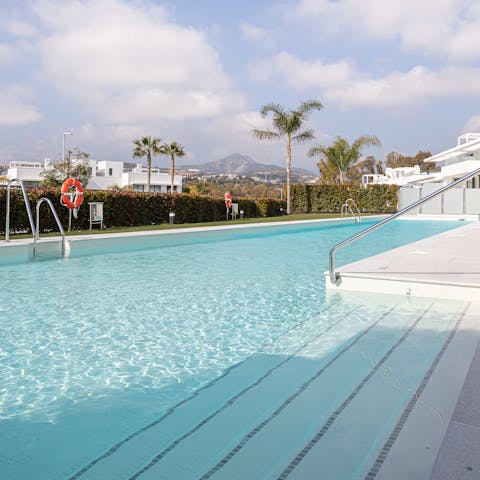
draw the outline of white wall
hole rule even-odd
[[[408,213],[439,214],[456,214],[460,215],[465,214],[480,214],[480,188],[452,188]],[[398,197],[398,210],[402,209],[442,187],[441,185],[435,184],[424,184],[421,188],[404,187],[400,187]]]
[[[425,203],[420,206],[420,212],[424,214],[428,214],[441,213],[442,205],[442,201],[441,196],[438,196]],[[443,187],[443,185],[430,183],[431,184],[424,184],[421,188],[421,197],[426,197],[426,196]]]
[[[402,209],[420,199],[421,189],[416,187],[400,187],[398,193],[398,204],[399,202],[398,210]],[[410,211],[410,214],[415,214],[420,213],[419,207]]]
[[[123,170],[123,162],[107,161],[101,161],[97,163],[97,172],[104,172],[105,177],[121,177]],[[111,175],[109,174],[110,170],[113,171]]]
[[[131,185],[147,185],[147,173],[141,173],[127,172],[122,175],[123,179],[122,182],[122,186]],[[171,178],[169,174],[163,173],[151,173],[151,185],[157,185],[162,186],[161,192],[167,192],[167,186],[171,186]],[[174,178],[174,184],[177,188],[178,193],[182,191],[182,177],[175,175]]]
[[[118,186],[118,187],[122,186],[121,181],[122,183],[122,177],[104,176],[106,177],[100,176],[96,176],[90,178],[87,185],[87,189],[98,190],[105,190],[113,186]]]
[[[441,195],[443,198],[443,213],[448,214],[456,214],[460,215],[464,213],[464,205],[463,198],[465,189],[461,188],[453,188],[448,190]]]
[[[12,167],[14,168],[9,168],[6,175],[9,180],[14,178],[18,178],[25,181],[37,182],[41,182],[44,178],[39,174],[45,170],[43,167]]]
[[[465,214],[480,214],[480,189],[476,188],[465,189]]]

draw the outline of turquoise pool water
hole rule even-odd
[[[170,409],[241,363],[267,351],[273,355],[285,355],[293,345],[304,340],[306,322],[316,319],[310,326],[309,337],[341,320],[355,308],[338,299],[326,300],[323,274],[328,264],[328,250],[335,244],[370,224],[315,224],[141,238],[121,242],[107,241],[73,249],[71,258],[0,266],[0,477],[11,480],[35,478],[40,480],[74,478],[87,465],[121,440],[162,417]],[[459,226],[460,222],[403,221],[394,222],[340,252],[336,257],[339,265]],[[330,341],[335,349],[349,338],[348,329]]]

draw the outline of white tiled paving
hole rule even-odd
[[[462,227],[439,234],[338,268],[341,280],[339,285],[334,285],[327,279],[327,287],[330,291],[341,290],[351,290],[383,293],[406,294],[429,297],[450,298],[460,298],[473,301],[480,300],[480,222],[473,222]]]

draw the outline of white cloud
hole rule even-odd
[[[212,133],[228,130],[228,132],[246,136],[251,136],[251,130],[256,128],[261,129],[269,128],[272,125],[270,120],[261,116],[259,112],[251,111],[240,113],[234,115],[224,116],[211,121],[205,127],[205,131]]]
[[[14,54],[14,50],[9,46],[4,44],[0,44],[0,65],[7,63],[9,61],[13,58]]]
[[[325,63],[318,60],[306,61],[283,52],[270,60],[262,63],[263,67],[261,81],[273,76],[281,79],[298,90],[318,91],[318,97],[337,103],[344,108],[368,107],[373,108],[393,108],[403,107],[412,108],[433,98],[449,95],[465,95],[480,96],[480,69],[465,67],[445,67],[438,70],[433,70],[423,66],[416,66],[405,72],[396,71],[382,76],[376,76],[359,70],[346,60],[330,63]]]
[[[31,37],[35,35],[36,31],[34,27],[30,24],[26,22],[15,19],[6,22],[5,29],[10,33],[15,36],[22,37]]]
[[[480,69],[475,69],[452,67],[447,67],[435,71],[422,66],[417,66],[405,72],[394,72],[382,77],[361,79],[353,79],[345,85],[334,86],[327,91],[327,98],[337,101],[345,108],[358,107],[386,108],[399,107],[414,108],[433,98],[454,95],[463,95],[480,96]]]
[[[202,130],[209,137],[214,137],[220,139],[227,138],[229,142],[220,142],[210,150],[210,159],[218,159],[233,153],[240,153],[248,155],[260,163],[273,164],[281,166],[285,165],[286,153],[286,143],[280,140],[266,141],[260,141],[252,135],[252,129],[272,129],[272,117],[263,118],[257,111],[250,111],[235,115],[231,115],[215,119],[207,123]],[[307,151],[312,145],[295,145],[293,152],[293,166],[306,168],[312,171],[316,171],[315,162],[306,155]],[[327,137],[325,133],[317,132],[315,142],[324,142]]]
[[[346,60],[328,64],[319,60],[305,61],[285,52],[281,52],[268,61],[264,61],[254,66],[251,72],[252,80],[268,81],[272,76],[280,75],[292,86],[299,89],[318,88],[327,87],[338,84],[345,84],[353,77],[358,75],[355,71],[354,67]]]
[[[241,109],[244,104],[244,97],[236,92],[229,77],[224,73],[216,51],[209,45],[203,33],[195,29],[179,26],[169,21],[163,9],[148,2],[137,1],[107,0],[100,2],[90,0],[55,3],[55,15],[51,15],[54,4],[47,0],[40,0],[35,10],[47,29],[47,34],[40,39],[39,48],[43,63],[44,75],[66,94],[70,96],[97,119],[105,122],[122,123],[145,121],[161,118],[183,119],[208,117]]]
[[[475,0],[429,0],[425,1],[411,0],[301,0],[295,10],[295,16],[303,21],[309,19],[319,26],[319,31],[326,29],[337,32],[353,34],[358,36],[384,40],[399,39],[404,47],[409,50],[418,50],[424,53],[444,54],[452,59],[464,62],[473,62],[480,57],[480,51],[477,47],[480,39],[480,3]]]
[[[242,23],[241,27],[240,27],[242,35],[249,41],[257,46],[262,48],[269,49],[273,47],[274,43],[272,38],[270,34],[264,29],[254,25],[247,23]]]
[[[0,91],[0,126],[14,126],[31,124],[38,121],[41,117],[35,107],[27,102],[30,96],[29,90],[23,87],[16,85],[14,85]]]
[[[480,132],[480,114],[478,115],[474,115],[469,118],[462,129],[462,133]]]
[[[228,142],[219,142],[211,149],[210,154],[212,159],[217,159],[233,153],[240,153],[249,155],[257,161],[261,163],[274,163],[283,158],[284,152],[284,146],[283,142],[262,142],[254,138],[251,131],[256,128],[260,129],[271,128],[271,119],[261,117],[259,113],[254,111],[250,111],[233,115],[223,116],[209,121],[202,129],[207,137],[214,137],[218,139],[228,139]]]

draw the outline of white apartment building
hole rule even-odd
[[[448,184],[480,167],[480,133],[468,133],[458,137],[458,141],[456,146],[425,159],[425,162],[432,164],[432,168],[436,165],[441,167],[440,172],[420,172],[420,166],[411,167],[387,168],[384,174],[367,174],[362,176],[362,184],[393,184],[401,186],[420,186],[427,183]],[[467,182],[467,186],[471,188],[480,188],[480,178],[477,177]]]
[[[88,159],[87,161],[91,170],[91,177],[86,188],[94,190],[104,190],[114,187],[130,187],[135,191],[142,192],[146,191],[147,181],[147,167],[140,164],[128,163],[112,161],[99,161]],[[10,162],[6,175],[7,179],[18,178],[22,180],[27,187],[39,186],[43,178],[40,173],[52,168],[52,162],[47,158],[43,163],[39,162],[20,162],[16,161]],[[150,192],[169,193],[171,188],[171,178],[169,173],[162,172],[157,168],[152,168],[151,173]],[[180,193],[182,190],[182,176],[174,175],[174,192]]]

